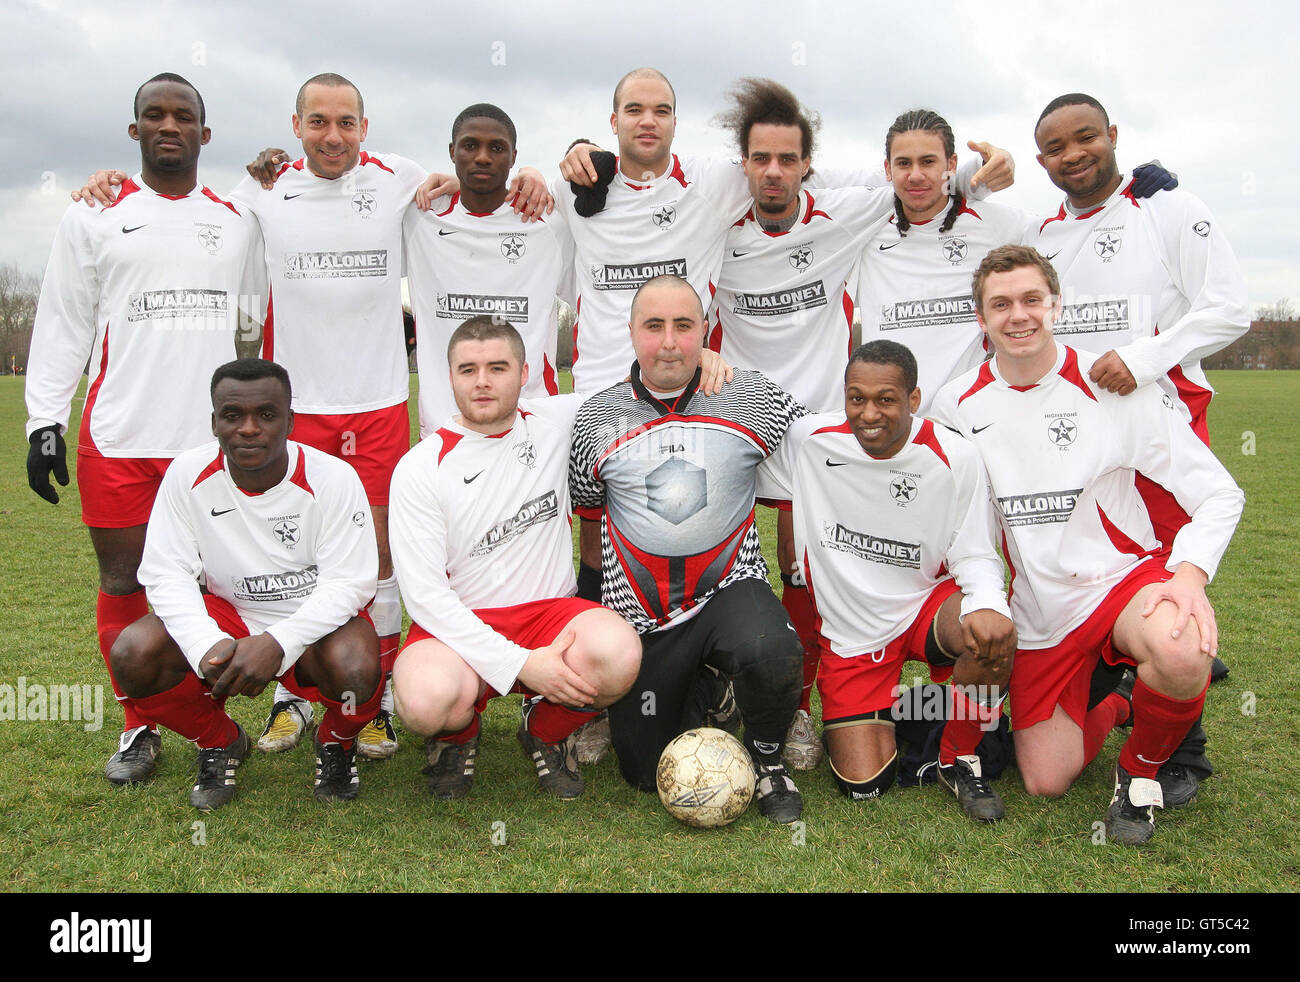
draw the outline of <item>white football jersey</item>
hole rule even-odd
[[[301,159],[284,166],[274,187],[267,191],[248,176],[233,191],[235,199],[251,208],[261,224],[272,296],[263,333],[262,356],[282,364],[291,376],[294,411],[317,414],[340,414],[373,411],[406,402],[410,391],[402,313],[401,278],[403,274],[402,221],[426,172],[412,161],[393,155],[376,156],[362,151],[357,166],[334,181],[316,176]]]
[[[364,489],[352,466],[321,452],[289,441],[289,466],[282,482],[259,495],[243,491],[231,480],[223,454],[214,442],[180,455],[167,470],[151,515],[138,576],[151,605],[196,672],[204,655],[227,635],[207,613],[199,586],[231,603],[253,634],[269,633],[285,652],[278,674],[286,672],[308,647],[355,616],[375,596],[378,568],[376,537]]]
[[[494,213],[482,214],[467,211],[457,195],[436,200],[429,211],[408,210],[404,228],[409,290],[416,323],[421,437],[427,436],[439,423],[458,412],[448,378],[447,343],[453,331],[468,318],[483,314],[502,317],[519,331],[524,343],[529,373],[523,396],[537,398],[557,394],[557,295],[572,303],[572,282],[573,244],[562,214],[558,211],[535,223],[522,222],[507,200]]]
[[[631,301],[638,287],[654,276],[673,273],[692,284],[707,311],[719,268],[727,229],[744,213],[750,199],[743,173],[736,163],[674,156],[664,175],[645,182],[632,182],[619,169],[608,188],[605,210],[587,219],[574,212],[574,194],[567,181],[556,180],[553,187],[557,213],[567,222],[575,242],[577,317],[574,332],[574,391],[591,394],[625,379],[634,358],[629,331]]]
[[[892,188],[849,188],[800,192],[798,219],[787,233],[769,233],[756,222],[753,207],[729,230],[712,313],[709,345],[730,364],[760,371],[812,410],[824,411],[843,406],[843,372],[850,350],[853,304],[846,288],[870,227],[893,208],[893,192]]]
[[[1218,223],[1198,198],[1180,190],[1161,192],[1140,201],[1131,194],[1132,175],[1124,175],[1116,192],[1105,203],[1078,215],[1065,204],[1025,239],[1054,264],[1061,282],[1063,310],[1052,331],[1065,343],[1100,355],[1115,349],[1139,385],[1158,380],[1170,395],[1185,402],[1213,393],[1199,363],[1249,330],[1251,320],[1247,289],[1235,256]]]
[[[1003,588],[1003,565],[997,555],[987,482],[975,448],[956,434],[921,417],[913,417],[909,442],[893,457],[877,459],[863,451],[843,413],[807,416],[793,423],[778,451],[760,466],[759,495],[793,502],[796,551],[815,602],[821,632],[835,653],[845,658],[882,650],[910,627],[934,587],[951,576],[962,589],[961,614],[987,608],[1011,617]]]
[[[389,520],[393,561],[404,604],[413,621],[458,653],[496,692],[509,692],[529,652],[493,630],[473,613],[473,609],[501,607],[575,594],[568,474],[570,430],[581,396],[566,395],[520,403],[518,418],[512,430],[488,437],[447,420],[405,455],[393,474]]]
[[[36,311],[25,389],[29,417],[27,433],[52,424],[67,428],[72,397],[89,360],[89,385],[82,417],[81,440],[111,458],[169,458],[211,439],[209,385],[213,369],[235,358],[240,308],[259,319],[267,296],[257,224],[245,210],[222,200],[205,186],[179,197],[156,193],[137,175],[125,181],[114,204],[96,211],[76,202],[66,212],[57,231]]]
[[[926,413],[939,389],[953,378],[980,364],[986,356],[985,336],[977,321],[972,291],[972,276],[990,249],[1021,240],[1034,219],[1019,210],[989,201],[967,201],[948,232],[941,232],[947,209],[927,222],[911,223],[905,235],[899,232],[895,215],[878,222],[862,253],[860,268],[855,274],[857,306],[861,317],[863,343],[889,339],[907,346],[917,360],[922,416]]]
[[[1159,548],[1148,513],[1133,480],[1137,471],[1166,488],[1192,518],[1175,537],[1166,565],[1171,570],[1188,561],[1213,577],[1240,518],[1244,497],[1220,462],[1183,421],[1172,398],[1151,384],[1125,396],[1116,395],[1092,384],[1086,376],[1097,356],[1059,344],[1055,368],[1032,386],[1011,386],[999,375],[995,358],[949,384],[938,395],[931,413],[972,440],[984,463],[1003,530],[1003,550],[1012,571],[1010,601],[1022,649],[1054,646],[1090,615],[1114,585]]]

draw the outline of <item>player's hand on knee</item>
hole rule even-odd
[[[269,634],[264,633],[236,641],[232,651],[227,655],[228,663],[222,675],[213,686],[213,698],[222,698],[241,694],[251,698],[256,697],[277,674],[284,654],[280,644]]]
[[[560,172],[563,179],[585,187],[594,187],[599,177],[598,172],[591,158],[591,154],[601,149],[596,145],[586,141],[578,141],[572,145],[560,163]]]
[[[80,201],[93,208],[97,203],[106,206],[112,204],[116,197],[118,187],[127,179],[128,175],[119,170],[97,170],[88,177],[84,186],[70,193],[73,201]]]
[[[725,384],[734,381],[734,368],[730,365],[717,353],[706,347],[701,351],[701,375],[700,390],[706,395],[715,395],[721,392]]]
[[[1135,378],[1116,351],[1112,350],[1098,358],[1089,371],[1089,378],[1095,383],[1111,392],[1121,395],[1127,395],[1135,391],[1137,384]]]
[[[418,209],[422,211],[429,211],[433,202],[444,195],[452,195],[458,192],[460,188],[459,180],[456,176],[439,173],[430,173],[416,190],[414,199]]]
[[[253,162],[246,165],[246,169],[249,175],[259,182],[263,189],[271,189],[275,184],[282,166],[290,161],[289,153],[280,148],[267,148],[260,152]]]
[[[520,169],[507,188],[508,200],[512,200],[512,208],[522,221],[533,222],[552,212],[554,208],[554,200],[543,174],[535,168],[526,166]]]
[[[1212,607],[1204,590],[1209,578],[1203,570],[1188,562],[1182,562],[1170,580],[1162,584],[1157,584],[1149,594],[1141,613],[1144,618],[1150,617],[1161,603],[1167,601],[1175,604],[1176,614],[1170,633],[1171,638],[1177,640],[1187,628],[1189,620],[1195,620],[1200,634],[1200,649],[1202,653],[1211,656],[1217,655],[1218,640],[1217,625]]]
[[[578,707],[590,705],[598,695],[598,690],[564,662],[564,653],[573,643],[576,637],[572,629],[566,629],[550,645],[532,650],[518,677],[528,688],[554,703]]]
[[[1017,646],[1017,636],[1014,623],[1002,613],[988,609],[979,609],[969,613],[962,619],[961,628],[964,648],[979,664],[992,671],[1000,673],[1009,667]]]
[[[236,641],[232,638],[226,637],[212,646],[201,659],[199,665],[199,671],[205,681],[211,686],[215,688],[228,668],[230,660],[236,650]]]
[[[983,184],[994,192],[1006,189],[1014,183],[1014,159],[1010,153],[987,142],[968,141],[968,148],[980,154],[985,164],[972,177],[970,188],[960,190],[964,195],[972,191],[979,185]]]
[[[66,460],[66,443],[58,425],[51,425],[34,430],[29,439],[29,452],[27,460],[28,486],[41,497],[53,504],[57,504],[60,498],[50,481],[51,473],[61,486],[68,486],[69,478]]]

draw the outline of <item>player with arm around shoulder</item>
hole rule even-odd
[[[1013,572],[1012,610],[1020,641],[1010,684],[1017,761],[1030,794],[1060,796],[1099,751],[1109,730],[1130,716],[1129,702],[1117,692],[1088,710],[1089,682],[1098,660],[1137,667],[1131,702],[1132,731],[1120,752],[1106,832],[1118,841],[1137,845],[1154,833],[1154,807],[1164,807],[1156,770],[1174,751],[1201,710],[1219,632],[1204,587],[1217,569],[1241,515],[1243,494],[1157,386],[1141,386],[1129,395],[1112,394],[1087,376],[1096,356],[1058,344],[1051,331],[1060,310],[1059,281],[1051,264],[1031,248],[1006,245],[987,254],[972,284],[980,322],[995,352],[993,360],[944,387],[933,412],[972,440],[985,464],[1003,530],[1004,552]],[[1135,482],[1138,472],[1167,488],[1191,517],[1167,550],[1161,547]]]
[[[792,501],[796,547],[816,612],[822,660],[818,681],[830,767],[839,789],[852,800],[878,797],[895,784],[898,762],[891,707],[897,695],[900,671],[905,660],[927,661],[935,681],[951,680],[952,711],[943,731],[938,762],[938,778],[974,820],[996,821],[1004,815],[1001,799],[983,776],[977,747],[984,732],[996,726],[1012,667],[1016,636],[1002,584],[1004,570],[996,552],[984,470],[973,447],[950,430],[913,415],[921,400],[915,360],[906,346],[880,339],[855,349],[845,372],[843,413],[803,417],[792,425],[779,451],[762,467],[761,495]]]
[[[289,377],[280,365],[258,359],[243,359],[218,367],[212,378],[212,428],[218,442],[180,455],[169,469],[150,519],[140,577],[154,610],[122,631],[112,649],[111,664],[130,705],[198,745],[198,777],[189,801],[205,812],[226,805],[235,795],[235,772],[251,750],[248,735],[225,713],[224,701],[233,694],[255,697],[276,678],[305,699],[322,702],[327,709],[316,737],[315,797],[323,801],[349,800],[357,796],[356,736],[378,705],[382,689],[377,635],[362,610],[373,595],[377,579],[375,536],[361,481],[347,464],[287,439],[293,425]]]
[[[394,558],[403,599],[414,623],[393,669],[397,709],[406,727],[427,737],[429,792],[440,798],[460,798],[471,789],[482,711],[490,697],[521,691],[531,700],[516,737],[535,764],[541,788],[563,800],[579,796],[584,788],[575,757],[573,733],[597,711],[622,697],[636,676],[642,649],[633,629],[614,612],[574,595],[568,478],[570,430],[581,396],[555,396],[520,405],[519,395],[528,375],[522,338],[505,319],[477,315],[455,329],[447,347],[451,384],[459,411],[402,458],[393,479]]]

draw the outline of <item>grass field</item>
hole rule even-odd
[[[752,810],[730,828],[705,833],[677,824],[656,802],[624,785],[611,758],[584,770],[589,791],[574,803],[544,798],[513,737],[518,717],[517,699],[497,699],[486,716],[474,793],[460,802],[436,802],[423,791],[421,743],[407,732],[393,761],[362,763],[363,796],[349,806],[324,808],[311,798],[312,749],[252,757],[239,773],[240,793],[233,805],[202,817],[186,803],[194,775],[194,749],[167,731],[158,775],[149,786],[112,788],[101,775],[122,723],[94,640],[95,566],[74,483],[53,508],[25,487],[22,379],[0,377],[0,600],[4,610],[0,683],[104,685],[103,729],[87,732],[80,721],[0,721],[0,880],[8,891],[299,891],[316,889],[494,891],[1145,891],[1186,893],[1295,890],[1300,882],[1300,772],[1300,679],[1295,622],[1300,519],[1295,493],[1300,425],[1300,373],[1217,373],[1212,433],[1216,451],[1247,494],[1246,514],[1212,591],[1231,677],[1210,692],[1205,719],[1217,772],[1188,809],[1160,816],[1155,842],[1141,850],[1096,844],[1094,829],[1108,802],[1117,734],[1063,800],[1029,799],[1013,770],[999,782],[1009,817],[995,827],[976,827],[938,788],[900,789],[870,804],[849,802],[836,791],[825,765],[798,780],[806,802],[802,827],[776,827]],[[235,719],[255,734],[269,706],[270,692],[255,701],[231,701]],[[908,664],[904,682],[921,672]]]

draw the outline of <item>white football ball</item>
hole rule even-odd
[[[727,825],[743,814],[754,796],[755,776],[750,756],[738,740],[723,730],[712,728],[699,728],[684,732],[667,745],[657,765],[657,793],[667,811],[675,818],[694,827],[709,828]]]

